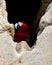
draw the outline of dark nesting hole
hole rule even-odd
[[[33,46],[33,44],[34,44],[36,40],[37,35],[36,33],[33,37],[32,35],[31,31],[32,33],[32,31],[31,27],[34,20],[40,8],[41,4],[41,0],[30,0],[32,1],[24,0],[6,0],[7,9],[8,15],[8,21],[11,23],[15,24],[16,22],[21,20],[25,22],[25,24],[26,22],[30,29],[30,42],[29,46]]]

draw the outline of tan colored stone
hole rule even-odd
[[[4,17],[1,12],[2,11],[0,11],[1,15],[0,16],[0,65],[52,65],[52,51],[51,53],[52,49],[52,25],[50,25],[44,28],[44,29],[41,34],[41,36],[40,34],[37,38],[36,44],[33,48],[33,49],[30,48],[25,41],[21,41],[20,43],[17,43],[13,41],[13,37],[12,37],[14,34],[14,28],[13,24],[10,24]],[[47,17],[50,22],[51,24],[50,17],[52,16],[49,12],[49,15],[48,13],[46,14],[50,16],[47,16],[46,21],[47,19]],[[1,9],[2,8],[1,6],[0,10]],[[45,16],[46,18],[46,15]]]
[[[51,53],[52,49],[52,25],[47,27],[46,27],[39,37],[38,38],[36,44],[36,46],[34,46],[34,49],[30,51],[23,53],[20,58],[21,60],[21,65],[52,65],[52,51]]]
[[[51,8],[52,4],[52,3],[51,3],[46,10],[45,14],[41,17],[39,25],[39,31],[38,35],[40,35],[43,30],[46,26],[52,25],[52,6]]]

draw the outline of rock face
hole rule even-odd
[[[20,60],[21,58],[21,64],[24,65],[52,65],[52,51],[51,53],[52,49],[52,37],[51,39],[52,35],[52,25],[47,27],[46,27],[42,33],[38,38],[36,44],[36,46],[34,46],[34,49],[25,53],[21,55]]]
[[[7,15],[6,8],[6,4],[4,0],[0,0],[0,15],[2,15],[7,21]]]
[[[46,11],[48,11],[52,6],[52,1],[47,8]]]
[[[41,33],[46,26],[52,25],[52,3],[50,3],[46,10],[45,14],[41,17],[39,25],[39,35]]]
[[[0,65],[9,65],[11,64],[18,59],[18,53],[16,52],[16,50],[15,50],[15,45],[16,43],[13,42],[13,37],[12,36],[14,36],[14,27],[13,24],[11,24],[7,21],[7,17],[6,16],[8,15],[6,14],[7,12],[6,11],[5,1],[4,0],[0,0]],[[4,12],[4,15],[3,15]],[[6,16],[5,16],[6,15]]]
[[[7,21],[7,17],[5,18],[6,17],[2,15],[2,13],[1,11],[0,14],[1,12],[0,17],[0,65],[52,65],[52,51],[51,53],[52,49],[52,25],[46,26],[43,30],[41,34],[37,37],[36,46],[35,44],[33,49],[32,49],[27,45],[25,41],[20,42],[19,44],[13,41],[14,31],[15,33],[13,24],[11,24]],[[3,13],[7,14],[5,13],[7,13],[5,9],[5,5],[4,8],[1,6],[0,9],[3,8],[4,9]],[[45,13],[46,14],[51,17],[50,11],[48,15],[48,13],[49,12]],[[48,21],[50,21],[51,22],[49,17],[48,16]],[[4,0],[1,1],[4,1],[2,4],[6,3],[5,2]],[[43,19],[45,20],[44,17]]]

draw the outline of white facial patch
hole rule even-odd
[[[15,24],[15,25],[16,30],[18,25],[21,26],[22,26],[23,23],[21,22],[19,22]]]
[[[15,27],[17,30],[17,25],[18,25],[16,22]]]

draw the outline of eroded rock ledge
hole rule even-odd
[[[14,31],[15,33],[13,24],[10,24],[7,19],[7,15],[5,1],[4,0],[0,0],[0,65],[52,65],[52,51],[51,53],[52,49],[52,25],[43,26],[45,27],[43,30],[43,32],[40,28],[41,34],[37,36],[36,47],[35,44],[33,49],[32,49],[27,45],[25,41],[23,41],[18,44],[17,43],[13,41]],[[46,13],[48,16],[48,20],[46,17],[47,22],[51,21],[50,20],[50,15],[52,18],[52,12],[51,14],[52,9],[51,7],[51,12],[49,9],[47,13],[46,12],[44,16],[43,14],[44,17],[39,21],[41,22],[45,19]]]

